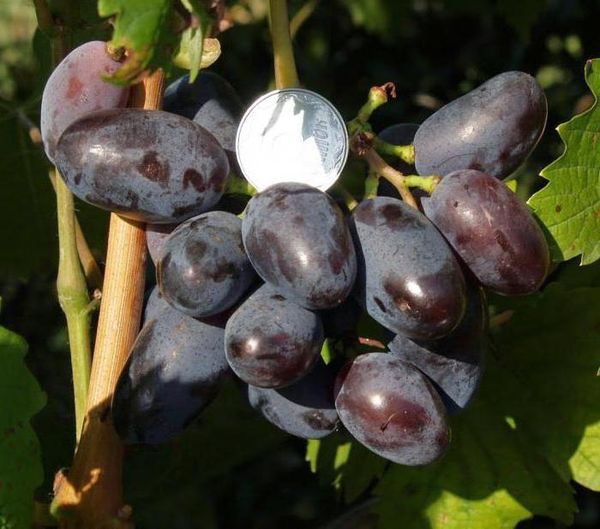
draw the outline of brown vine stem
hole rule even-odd
[[[90,383],[86,417],[82,436],[70,471],[64,480],[52,504],[52,511],[60,520],[60,526],[64,529],[97,529],[130,527],[131,508],[123,505],[122,492],[122,444],[114,429],[110,416],[110,404],[117,380],[139,329],[143,296],[146,254],[144,226],[112,214],[111,217],[102,303],[100,311]],[[160,70],[133,89],[131,106],[152,109],[159,109],[164,86],[164,76]]]
[[[290,32],[287,3],[287,0],[270,0],[270,18],[274,57],[275,82],[278,89],[291,88],[299,86],[299,81],[294,58]]]

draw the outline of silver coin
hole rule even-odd
[[[236,138],[236,152],[239,165],[246,179],[259,191],[279,182],[295,182],[307,184],[324,191],[333,185],[339,176],[347,159],[349,142],[345,122],[337,110],[327,99],[309,90],[293,88],[269,92],[254,102],[241,119]]]

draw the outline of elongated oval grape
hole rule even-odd
[[[156,265],[160,258],[164,242],[179,224],[148,224],[145,229],[147,246],[148,252],[154,264]]]
[[[436,341],[413,341],[398,333],[388,346],[391,354],[397,354],[399,358],[412,364],[433,381],[451,413],[461,410],[467,407],[479,385],[483,371],[484,356],[488,346],[488,315],[485,297],[482,288],[470,287],[466,312],[459,326],[448,336]]]
[[[112,413],[115,429],[125,442],[156,444],[165,442],[180,434],[185,428],[215,397],[221,380],[228,369],[224,354],[224,329],[222,324],[203,322],[189,317],[167,306],[157,317],[146,322],[133,345],[129,359],[118,381],[112,403]]]
[[[394,145],[408,145],[412,143],[419,127],[419,124],[409,123],[399,123],[388,126],[377,134],[380,139],[385,142]]]
[[[121,65],[106,54],[106,42],[92,41],[77,47],[63,59],[49,77],[43,92],[41,106],[41,121],[40,126],[44,148],[50,160],[54,160],[56,145],[62,133],[70,124],[91,111],[123,107],[127,104],[129,91],[128,87],[117,86],[104,80],[102,76],[113,74]]]
[[[350,365],[345,367],[340,374],[339,388],[335,403],[341,421],[351,434],[364,446],[382,457],[396,463],[407,465],[421,465],[431,463],[443,455],[449,442],[449,429],[447,425],[445,408],[437,392],[423,374],[413,366],[388,353],[367,353],[357,357]]]
[[[333,390],[336,371],[329,366],[326,366],[323,361],[319,360],[313,370],[297,382],[284,388],[278,389],[271,389],[248,386],[248,396],[250,404],[256,409],[270,422],[280,429],[294,436],[306,439],[320,439],[332,433],[337,427],[339,421],[333,398]]]
[[[238,95],[230,84],[216,73],[204,70],[198,75],[193,83],[189,84],[189,75],[185,75],[169,85],[165,91],[163,109],[169,112],[183,116],[193,120],[213,134],[231,158],[235,158],[235,141],[239,120],[242,110],[242,105]]]
[[[487,174],[472,169],[450,173],[439,184],[430,198],[422,201],[425,213],[443,234],[449,243],[483,285],[501,294],[508,295],[523,295],[536,291],[544,281],[549,267],[549,251],[544,234],[524,203],[504,184]]]
[[[303,184],[293,183],[280,183],[272,186],[253,197],[248,204],[242,227],[244,244],[249,257],[258,274],[286,297],[310,309],[323,309],[335,307],[344,301],[352,289],[356,273],[356,257],[351,238],[342,212],[328,195],[317,189]]]
[[[215,138],[200,126],[182,117],[165,112],[136,109],[114,109],[91,113],[71,124],[62,135],[57,146],[55,159],[63,178],[71,191],[81,199],[98,207],[119,213],[132,219],[152,223],[177,223],[210,209],[223,194],[229,169],[227,157]]]
[[[278,388],[294,383],[308,373],[318,360],[324,339],[322,325],[317,315],[278,294],[268,285],[263,285],[240,306],[229,319],[226,326],[225,343],[226,356],[230,366],[239,378],[253,386],[269,388]]]
[[[143,319],[144,323],[152,319],[157,318],[160,313],[166,308],[171,306],[167,302],[162,295],[158,286],[155,286],[150,293],[146,302],[144,310]]]
[[[250,286],[256,276],[244,249],[241,236],[241,220],[233,214],[219,211],[213,211],[195,217],[178,226],[164,242],[157,266],[157,279],[160,290],[166,301],[175,308],[192,317],[206,317],[222,312],[233,306]]]
[[[547,116],[547,103],[543,91],[534,78],[524,72],[512,71],[495,76],[474,90],[446,105],[429,117],[420,127],[415,136],[416,167],[419,174],[426,175],[434,174],[443,176],[456,170],[467,169],[477,169],[498,178],[504,178],[516,170],[527,158],[538,142],[544,130]]]
[[[390,330],[418,339],[435,339],[446,335],[454,329],[463,316],[466,301],[464,279],[460,268],[447,243],[428,219],[419,212],[394,198],[377,197],[363,202],[353,211],[351,222],[358,257],[357,296],[371,317]]]

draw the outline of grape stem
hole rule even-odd
[[[249,183],[246,179],[238,176],[234,172],[230,172],[228,180],[225,191],[225,194],[242,194],[250,196],[254,196],[257,192],[256,188]]]
[[[368,174],[365,180],[364,189],[364,200],[371,199],[377,196],[379,181],[379,176],[375,171],[369,170]]]
[[[364,124],[368,123],[374,111],[378,108],[385,104],[391,99],[396,98],[396,88],[393,82],[388,82],[380,86],[373,86],[369,91],[367,101],[359,110],[356,118],[360,123]]]
[[[365,345],[371,347],[373,347],[385,350],[386,348],[384,344],[380,341],[375,339],[364,337],[358,337],[358,341],[361,345]]]
[[[354,197],[342,184],[338,182],[335,186],[335,189],[341,196],[349,210],[352,211],[358,204],[357,200]]]
[[[373,139],[373,146],[377,152],[384,155],[395,156],[410,165],[414,165],[415,161],[415,149],[413,144],[405,145],[395,145],[387,143],[375,136]]]
[[[75,216],[76,244],[79,256],[89,288],[101,288],[102,282],[102,273],[91,251],[76,215]],[[19,122],[27,131],[32,144],[43,151],[43,146],[40,128],[20,109],[16,109],[16,115]],[[56,192],[55,179],[55,170],[53,169],[48,172],[49,179],[54,190]],[[9,112],[12,110],[7,108]]]
[[[359,134],[366,133],[373,136],[372,129],[369,123],[371,116],[376,109],[388,102],[390,98],[395,98],[396,94],[395,85],[390,82],[380,86],[373,86],[369,91],[368,97],[366,102],[359,110],[356,117],[346,124],[349,136],[353,137]]]
[[[489,329],[495,329],[505,324],[510,321],[514,314],[514,310],[506,310],[499,313],[490,318],[489,323]]]
[[[87,285],[89,289],[101,289],[103,281],[103,276],[99,266],[88,244],[80,224],[75,213],[73,211],[76,245],[78,254],[85,277]],[[54,170],[49,173],[50,181],[56,193],[56,175]]]
[[[90,374],[91,355],[90,336],[91,312],[87,309],[90,302],[86,280],[79,257],[77,241],[77,225],[73,197],[56,169],[51,178],[54,184],[56,195],[59,248],[59,259],[56,286],[59,304],[65,316],[69,341],[73,383],[75,414],[75,438],[79,441],[83,426]],[[55,66],[65,57],[71,47],[72,33],[69,27],[57,24],[46,0],[35,0],[35,6],[39,27],[51,38],[52,54],[52,61]]]
[[[367,162],[371,170],[388,180],[398,191],[404,201],[410,206],[418,210],[418,205],[407,184],[404,175],[386,163],[376,151],[371,147],[369,147],[363,151],[361,155]]]
[[[319,0],[308,0],[295,14],[290,21],[290,35],[292,40],[294,39],[297,33],[302,26],[310,17],[313,13],[318,4]]]
[[[81,266],[77,249],[74,204],[73,196],[56,170],[55,183],[57,206],[59,246],[59,261],[57,279],[57,290],[59,303],[66,317],[71,357],[75,410],[75,424],[76,440],[79,441],[83,425],[90,375],[91,354],[90,337],[91,312],[87,309],[90,302],[86,281]]]
[[[130,527],[131,508],[122,504],[122,468],[123,446],[114,429],[110,415],[110,405],[115,386],[139,329],[143,298],[146,254],[144,225],[123,219],[115,214],[111,214],[104,286],[91,374],[84,429],[70,471],[57,493],[51,507],[51,512],[60,518],[60,526],[64,529],[98,529],[108,527],[119,529]],[[158,71],[133,88],[131,106],[152,109],[159,109],[164,86],[164,75]]]
[[[270,0],[270,20],[274,59],[275,82],[278,89],[291,88],[299,86],[299,81],[295,63],[290,32],[287,3],[287,0]]]

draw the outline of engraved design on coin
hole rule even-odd
[[[241,120],[236,137],[236,149],[239,165],[246,179],[260,191],[276,183],[285,182],[295,182],[307,184],[324,191],[333,185],[341,173],[348,155],[348,138],[345,124],[339,113],[330,102],[318,94],[304,89],[287,89],[270,92],[253,103]]]

